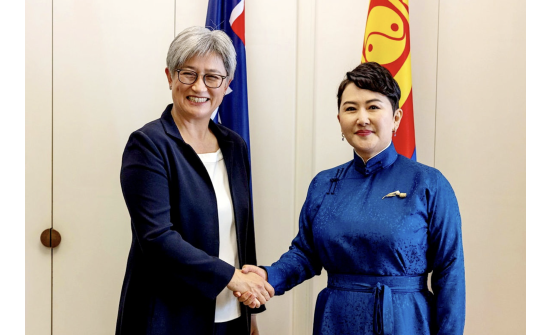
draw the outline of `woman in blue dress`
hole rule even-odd
[[[264,277],[274,288],[277,296],[321,272],[323,267],[328,273],[328,286],[319,293],[315,310],[313,334],[463,334],[465,319],[465,282],[460,213],[454,192],[446,178],[436,169],[413,161],[398,154],[392,143],[392,136],[398,129],[403,113],[399,108],[400,88],[387,69],[376,63],[370,62],[360,65],[346,75],[338,90],[338,117],[343,136],[354,149],[354,156],[351,161],[320,173],[312,180],[299,220],[299,231],[288,251],[274,264],[260,268],[250,265],[243,267],[243,272],[254,272]],[[242,295],[236,293],[245,304],[255,307],[254,295],[247,292]],[[431,293],[427,286],[427,275],[431,272]]]

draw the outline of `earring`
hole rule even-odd
[[[344,141],[344,137],[345,139],[343,132],[342,134],[342,141]]]
[[[172,90],[172,85],[171,86],[170,84],[169,89]]]

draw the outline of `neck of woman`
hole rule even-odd
[[[218,142],[215,136],[209,128],[209,119],[186,119],[172,109],[171,114],[183,140],[192,147],[197,154],[216,152],[219,148]]]

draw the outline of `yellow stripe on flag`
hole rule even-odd
[[[403,110],[403,117],[393,142],[398,153],[402,154],[412,159],[416,159],[416,148],[415,144],[412,87],[409,18],[409,0],[370,0],[363,42],[363,50],[361,62],[376,62],[387,68],[397,82],[401,90],[399,105]]]

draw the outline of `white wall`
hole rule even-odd
[[[525,148],[526,143],[525,40],[525,1],[506,2],[485,0],[481,1],[447,1],[441,3],[439,38],[435,156],[435,166],[445,174],[453,186],[458,198],[462,216],[466,266],[467,304],[466,334],[521,334],[525,332],[525,304],[526,280],[525,275],[526,167]]]

